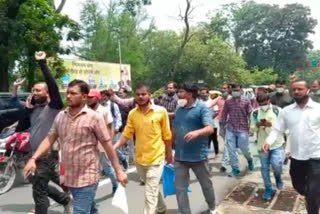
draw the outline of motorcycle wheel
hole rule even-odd
[[[5,193],[11,189],[14,186],[17,175],[17,170],[14,164],[10,163],[10,160],[9,162],[3,163],[0,164],[0,195]],[[3,174],[5,173],[5,170],[8,164],[9,164],[7,172],[7,174]]]

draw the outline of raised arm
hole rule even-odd
[[[48,104],[50,108],[56,109],[59,110],[63,108],[63,103],[60,95],[58,86],[56,82],[47,65],[46,60],[46,53],[44,52],[38,52],[35,57],[38,62],[40,67],[46,83],[48,87],[48,91],[50,98],[50,103]]]

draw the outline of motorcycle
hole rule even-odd
[[[4,130],[0,135],[0,195],[10,190],[14,185],[16,181],[17,175],[19,170],[23,169],[27,162],[30,157],[29,147],[30,141],[30,133],[26,132],[18,133],[14,133],[14,130]]]

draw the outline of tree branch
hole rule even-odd
[[[59,5],[56,10],[56,13],[60,13],[62,10],[66,2],[66,0],[61,0],[60,4]]]

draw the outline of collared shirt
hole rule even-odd
[[[185,135],[191,131],[193,131],[201,129],[208,125],[212,126],[213,122],[212,118],[212,114],[202,101],[196,100],[191,107],[179,107],[176,112],[174,121],[175,141],[175,160],[181,161],[196,162],[206,160],[208,156],[208,137],[206,136],[200,137],[189,142],[186,142],[184,139]]]
[[[175,93],[174,96],[170,97],[171,96],[166,95],[160,100],[159,105],[164,107],[167,111],[171,113],[176,111],[177,106],[178,102],[178,97]]]
[[[250,130],[252,132],[256,132],[257,134],[257,145],[258,151],[261,151],[262,147],[262,146],[265,142],[266,139],[270,133],[272,129],[271,127],[257,127],[257,124],[263,119],[273,124],[276,120],[280,113],[282,109],[280,107],[274,106],[271,103],[266,111],[263,110],[259,107],[253,111],[251,115]],[[274,144],[271,145],[270,150],[273,150],[280,147],[284,144],[284,137],[283,135],[279,135]]]
[[[250,116],[252,109],[250,101],[246,98],[244,97],[240,97],[240,99],[238,99],[232,98],[226,101],[223,109],[222,118],[222,124],[226,125],[226,128],[232,131],[249,131],[249,122]]]
[[[113,118],[111,112],[109,108],[101,105],[99,104],[97,109],[94,111],[101,113],[103,116],[105,122],[107,126],[112,123],[113,123]]]
[[[110,139],[105,122],[102,115],[90,109],[85,106],[77,115],[73,116],[70,115],[68,108],[64,111],[61,111],[57,116],[50,131],[49,135],[55,136],[59,138],[59,140],[61,151],[61,160],[65,169],[65,180],[64,184],[69,187],[75,187],[77,188],[87,186],[98,182],[100,175],[98,142],[105,142]]]
[[[311,98],[303,109],[302,109],[295,103],[284,108],[277,119],[274,125],[270,134],[266,140],[267,143],[271,145],[275,142],[278,136],[283,134],[288,128],[289,132],[289,140],[291,144],[291,155],[294,159],[301,160],[307,160],[311,158],[320,158],[320,104],[313,101]]]
[[[171,140],[171,134],[168,114],[165,108],[150,103],[150,110],[146,113],[142,112],[138,106],[130,112],[128,116],[127,123],[123,132],[123,136],[131,140],[134,134],[136,138],[135,143],[136,154],[135,161],[139,164],[145,166],[156,164],[163,161],[165,157],[165,145],[164,141],[168,141]]]

